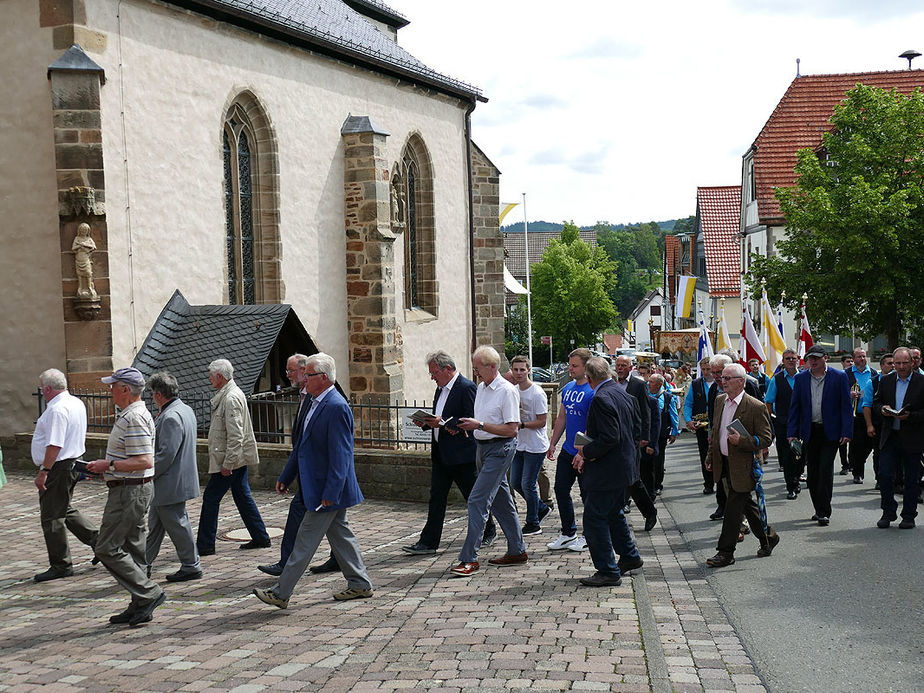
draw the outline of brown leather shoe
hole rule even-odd
[[[497,566],[507,566],[523,564],[527,563],[528,559],[528,555],[525,551],[524,553],[515,555],[506,554],[500,557],[489,559],[489,564]]]
[[[717,553],[714,557],[707,559],[706,563],[710,566],[717,568],[729,566],[735,563],[735,559],[733,555],[729,554]]]
[[[469,577],[480,571],[480,564],[476,561],[474,562],[461,562],[457,565],[452,567],[450,571],[453,577]]]

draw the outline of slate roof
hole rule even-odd
[[[162,370],[169,370],[178,380],[182,397],[203,397],[207,399],[213,394],[208,378],[208,363],[219,358],[226,358],[234,367],[234,380],[247,396],[252,394],[272,349],[283,332],[294,332],[299,348],[288,351],[286,355],[298,350],[309,355],[318,351],[290,305],[280,304],[258,305],[190,305],[178,289],[162,310],[132,364],[147,376]]]
[[[534,264],[540,261],[544,252],[553,239],[560,239],[561,231],[543,231],[526,233],[520,232],[504,232],[504,246],[506,253],[506,265],[509,271],[519,280],[525,280],[526,272],[526,248],[524,236],[528,234],[530,264]],[[594,248],[597,244],[595,231],[591,229],[579,231],[579,238]]]
[[[736,238],[739,228],[741,213],[741,186],[697,187],[697,221],[703,233],[707,275],[710,296],[739,296],[741,282],[740,271],[740,248]]]
[[[628,318],[630,320],[635,321],[642,312],[657,299],[663,299],[662,289],[659,288],[648,291],[646,294],[640,301]]]
[[[343,0],[166,0],[173,4],[264,35],[383,73],[398,76],[458,97],[487,101],[479,88],[440,73],[429,67],[409,53]],[[397,29],[408,23],[401,15],[377,0],[352,0],[356,4],[367,7]]]
[[[784,221],[778,203],[774,197],[774,189],[778,187],[792,187],[795,183],[794,168],[797,162],[797,150],[804,148],[817,148],[821,143],[822,134],[832,128],[829,120],[836,104],[844,100],[846,92],[860,83],[907,93],[918,87],[924,88],[924,70],[905,70],[802,76],[794,79],[752,145],[756,150],[754,157],[756,190],[759,223],[766,225],[781,225]]]

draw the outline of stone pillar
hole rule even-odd
[[[344,186],[345,206],[347,309],[349,334],[350,390],[359,403],[386,403],[403,402],[403,359],[396,313],[396,301],[394,279],[394,242],[396,237],[391,228],[390,175],[384,152],[387,134],[366,116],[348,116],[342,127],[345,170]]]
[[[477,345],[491,345],[502,355],[504,354],[505,334],[505,305],[506,293],[503,276],[504,258],[504,243],[499,224],[499,170],[476,145],[472,142],[471,159],[473,202],[475,298],[475,337]]]
[[[105,82],[104,71],[76,43],[48,68],[51,89],[58,201],[67,375],[71,385],[99,388],[99,376],[113,372],[109,274],[108,237],[105,208],[105,189],[101,132],[100,89]],[[74,240],[82,223],[89,225],[89,236],[95,246],[90,257],[92,277],[92,292],[86,289],[86,267],[84,287],[81,291],[75,261]]]

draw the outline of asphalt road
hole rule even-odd
[[[695,439],[685,432],[667,452],[665,487],[662,500],[703,569],[771,691],[781,692],[892,691],[924,691],[924,514],[918,516],[918,527],[912,530],[878,529],[875,524],[881,514],[869,458],[865,484],[853,485],[851,476],[835,476],[831,525],[825,528],[809,520],[814,512],[806,489],[793,501],[786,500],[785,486],[772,448],[764,483],[770,524],[782,537],[771,558],[756,558],[757,542],[751,535],[738,545],[735,565],[716,570],[705,565],[705,560],[714,554],[721,523],[707,519],[715,506],[714,496],[704,496]]]

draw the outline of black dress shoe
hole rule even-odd
[[[641,569],[644,564],[644,560],[640,557],[635,560],[621,560],[617,562],[617,566],[621,574],[624,575],[634,570]]]
[[[724,519],[724,510],[717,510],[711,514],[710,513],[709,519],[715,521]]]
[[[319,574],[333,572],[340,570],[339,565],[334,557],[332,555],[328,560],[321,564],[315,566],[311,566],[309,569],[310,573]]]
[[[773,549],[778,545],[780,538],[778,534],[775,532],[768,536],[768,544],[760,547],[757,553],[757,557],[761,558],[764,557],[769,557],[772,553]]]
[[[128,622],[131,627],[135,627],[153,620],[153,614],[154,610],[166,601],[166,594],[162,591],[159,596],[147,604],[137,608],[135,612],[131,617]]]
[[[282,574],[283,568],[284,567],[278,562],[274,564],[262,565],[258,565],[258,570],[267,574],[278,577]]]
[[[891,522],[895,521],[898,517],[895,515],[889,515],[884,513],[881,518],[877,522],[877,528],[888,528]]]
[[[204,556],[208,556],[215,555],[216,552],[214,548],[209,549],[205,549],[197,548],[197,552],[200,557]]]
[[[34,575],[34,582],[39,583],[47,581],[69,577],[74,575],[72,567],[61,570],[53,568],[49,568],[49,569],[41,573]]]
[[[644,531],[649,532],[657,523],[657,511],[651,515],[645,518]]]
[[[168,582],[181,582],[200,579],[203,574],[201,570],[182,570],[182,569],[165,577]]]
[[[112,624],[128,624],[136,611],[134,604],[130,604],[124,611],[109,618],[109,622]]]
[[[861,484],[863,483],[863,479],[857,476],[856,475],[853,479],[853,483],[856,484]]]
[[[819,517],[817,514],[813,514],[813,515],[811,518],[812,521],[816,521],[820,518]]]
[[[819,526],[828,526],[830,522],[829,518],[827,517],[818,517],[817,522]]]
[[[717,568],[729,566],[735,563],[735,559],[733,555],[729,554],[717,553],[716,555],[706,561],[709,566]]]
[[[794,491],[789,491],[787,494],[787,498],[788,500],[792,500],[796,499],[798,494]]]
[[[100,559],[97,556],[93,555],[95,556],[91,559],[91,565],[94,566],[100,563]]]
[[[589,577],[581,578],[579,583],[585,586],[597,587],[610,586],[620,586],[622,582],[620,578],[598,572]]]
[[[261,540],[253,539],[239,546],[240,550],[247,550],[267,548],[271,546],[271,539]]]
[[[711,487],[704,487],[703,492],[704,495],[709,495],[714,494],[714,489]]]
[[[915,520],[912,518],[901,519],[903,520],[899,524],[899,529],[910,529],[915,527]]]

